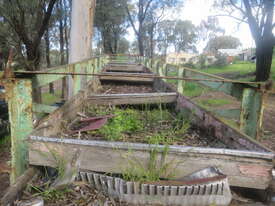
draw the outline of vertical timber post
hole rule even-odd
[[[177,91],[181,94],[183,94],[184,88],[183,89],[184,80],[178,80],[177,85]],[[184,68],[183,68],[179,66],[177,66],[178,73],[178,77],[182,78],[184,75]]]
[[[27,152],[28,150],[26,141],[27,137],[31,132],[33,128],[32,103],[33,102],[32,97],[32,81],[29,79],[15,79],[8,82],[5,86],[7,90],[7,97],[9,112],[9,117],[11,133],[11,157],[12,155],[11,164],[12,169],[11,174],[11,183],[15,183],[17,178],[26,170],[27,166]]]
[[[246,134],[254,138],[259,138],[262,124],[263,112],[264,107],[263,104],[263,94],[255,89],[246,88],[243,92],[241,108],[240,119],[240,130],[244,132]]]
[[[96,0],[72,0],[72,10],[71,14],[72,24],[70,32],[70,40],[69,63],[74,63],[78,62],[91,58],[92,50],[93,23],[94,21],[94,12]],[[68,75],[68,97],[69,99],[73,96],[74,92],[73,83],[73,79],[71,75]],[[83,85],[86,83],[86,77],[81,77],[82,81],[84,82]]]

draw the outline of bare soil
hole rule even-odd
[[[11,168],[9,166],[8,162],[10,159],[10,144],[9,146],[8,143],[4,145],[0,145],[0,199],[5,192],[9,185],[9,181]]]
[[[127,132],[129,131],[122,132],[120,139],[110,141],[114,141],[119,141],[135,143],[147,143],[151,137],[158,136],[161,140],[164,139],[169,141],[168,144],[173,145],[189,146],[202,147],[207,147],[228,148],[224,144],[215,138],[208,135],[203,131],[194,126],[186,123],[188,125],[174,125],[183,120],[178,119],[174,114],[167,112],[169,110],[164,110],[161,112],[170,114],[170,118],[159,119],[155,119],[151,122],[149,117],[148,121],[148,111],[132,110],[137,111],[140,115],[137,117],[144,125],[142,130],[133,131]],[[99,131],[101,129],[97,130],[91,131],[72,134],[71,131],[75,131],[88,125],[86,122],[81,122],[79,117],[76,117],[75,122],[67,125],[68,130],[64,131],[61,135],[66,136],[72,138],[86,140],[109,141],[111,140]],[[98,116],[99,115],[86,115],[90,117]],[[109,119],[106,125],[108,126],[109,122],[113,119]],[[187,129],[181,129],[186,126]],[[158,112],[160,110],[153,110]],[[160,144],[164,144],[162,141]],[[103,110],[102,106],[100,109]],[[105,109],[108,110],[108,108]]]
[[[155,92],[155,91],[152,86],[153,85],[144,85],[126,84],[103,84],[102,87],[102,91],[101,89],[100,93],[105,94],[117,94],[134,93],[151,93]]]
[[[47,206],[134,206],[136,205],[124,203],[109,197],[102,193],[103,192],[98,191],[85,182],[75,182],[69,186],[65,189],[57,191],[55,191],[48,189],[41,189],[43,188],[42,184],[46,184],[40,179],[33,182],[25,190],[21,199],[15,202],[15,206],[17,206],[25,202],[25,201],[29,201],[41,197],[45,200],[44,205]],[[231,202],[230,206],[265,206],[265,204],[258,202],[253,198],[245,197],[241,196],[244,195],[237,190],[233,189],[232,191],[233,197],[232,204]],[[39,192],[37,191],[37,187],[42,190]],[[160,206],[155,204],[149,206]],[[30,186],[35,186],[36,190],[35,188]]]

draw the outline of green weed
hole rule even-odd
[[[206,87],[202,87],[202,86],[196,83],[190,82],[186,82],[184,85],[183,95],[190,97],[194,97],[202,95],[203,93],[209,91],[210,89]]]
[[[160,151],[156,148],[152,148],[150,152],[149,160],[147,165],[145,165],[135,157],[126,157],[129,167],[124,170],[123,174],[123,178],[127,181],[145,182],[148,181],[158,181],[162,178],[169,179],[173,178],[175,175],[175,168],[176,168],[178,164],[174,161],[166,162],[166,158],[168,153],[169,147],[167,146],[166,145],[162,151]],[[158,158],[159,153],[161,153],[161,158]]]
[[[138,111],[127,109],[126,110],[116,109],[114,112],[115,117],[109,120],[108,124],[104,125],[99,131],[100,134],[104,135],[107,139],[112,141],[122,139],[123,137],[123,133],[130,133],[140,131],[143,129],[143,124],[140,118]]]
[[[1,149],[4,148],[2,149],[7,148],[7,145],[10,145],[11,141],[11,137],[10,136],[6,136],[1,138],[0,139],[0,147]]]
[[[42,94],[42,100],[43,104],[50,105],[61,101],[61,91],[59,90],[54,92],[56,93],[55,94],[51,94],[47,92],[43,93]]]
[[[64,198],[67,192],[68,193],[72,191],[73,190],[68,189],[68,188],[60,190],[45,188],[47,189],[43,189],[32,185],[31,184],[30,189],[34,190],[35,193],[34,196],[40,196],[46,201],[52,201],[59,200]]]

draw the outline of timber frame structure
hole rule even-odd
[[[125,70],[130,65],[125,65],[111,56],[99,56],[80,62],[46,70],[46,74],[39,74],[15,73],[0,80],[6,86],[6,99],[8,103],[11,128],[12,156],[12,165],[11,182],[14,183],[18,177],[24,173],[28,165],[57,166],[51,155],[51,150],[57,151],[69,160],[74,157],[74,151],[81,151],[81,161],[80,170],[89,170],[101,172],[120,173],[122,169],[115,166],[124,162],[121,153],[131,149],[133,156],[138,157],[140,161],[146,162],[149,154],[149,148],[147,144],[114,143],[66,139],[62,138],[52,138],[62,126],[62,119],[71,120],[82,106],[87,103],[93,104],[97,103],[104,104],[106,96],[95,95],[101,80],[110,80],[125,78],[120,76],[104,75],[108,69],[107,64],[120,65]],[[261,90],[260,85],[255,88],[255,84],[235,83],[214,75],[210,75],[187,68],[179,66],[177,68],[178,74],[177,87],[168,84],[165,78],[154,78],[130,77],[129,81],[140,81],[151,82],[157,91],[165,94],[164,101],[175,104],[176,110],[193,116],[194,123],[208,132],[215,137],[230,145],[230,149],[201,148],[177,146],[170,146],[168,159],[184,160],[184,164],[179,167],[181,176],[210,165],[220,167],[228,176],[230,185],[265,190],[273,183],[272,171],[274,167],[274,153],[270,150],[256,141],[261,125],[263,110],[263,101],[266,91]],[[184,80],[179,78],[190,77],[202,79],[199,83],[234,96],[242,100],[241,109],[237,113],[240,117],[240,128],[235,128],[229,125],[210,112],[204,109],[182,94]],[[73,92],[74,96],[59,108],[52,106],[34,103],[32,97],[32,88],[41,87],[67,76],[71,73],[87,73],[87,85],[82,85],[82,75],[73,75]],[[173,66],[144,57],[136,56],[126,56],[137,66],[133,72],[137,72],[141,68],[145,67],[155,74],[163,77],[167,76],[168,70]],[[33,113],[48,113],[48,115],[34,125],[33,120]],[[146,102],[155,101],[150,97],[134,95],[132,97]],[[113,104],[118,104],[117,100],[126,102],[122,95],[112,95]],[[206,81],[205,79],[218,79],[224,81],[216,82]],[[69,154],[65,152],[69,150],[73,152]],[[112,155],[113,161],[108,161]],[[113,72],[114,68],[108,71]]]

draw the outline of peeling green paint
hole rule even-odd
[[[19,177],[25,171],[27,164],[27,153],[28,149],[27,144],[25,140],[32,130],[33,129],[32,116],[32,81],[28,79],[18,79],[16,80],[12,80],[5,85],[8,95],[7,95],[9,110],[9,117],[11,133],[11,153],[12,157],[11,164],[12,168],[11,177],[11,182],[15,183],[17,177]]]
[[[261,93],[256,90],[255,90],[249,88],[245,89],[244,89],[243,93],[241,109],[240,118],[240,129],[246,134],[254,138],[256,138],[259,134],[261,128],[261,124],[260,121],[262,117],[260,116],[263,115],[262,111],[263,103],[262,105],[263,96]]]

